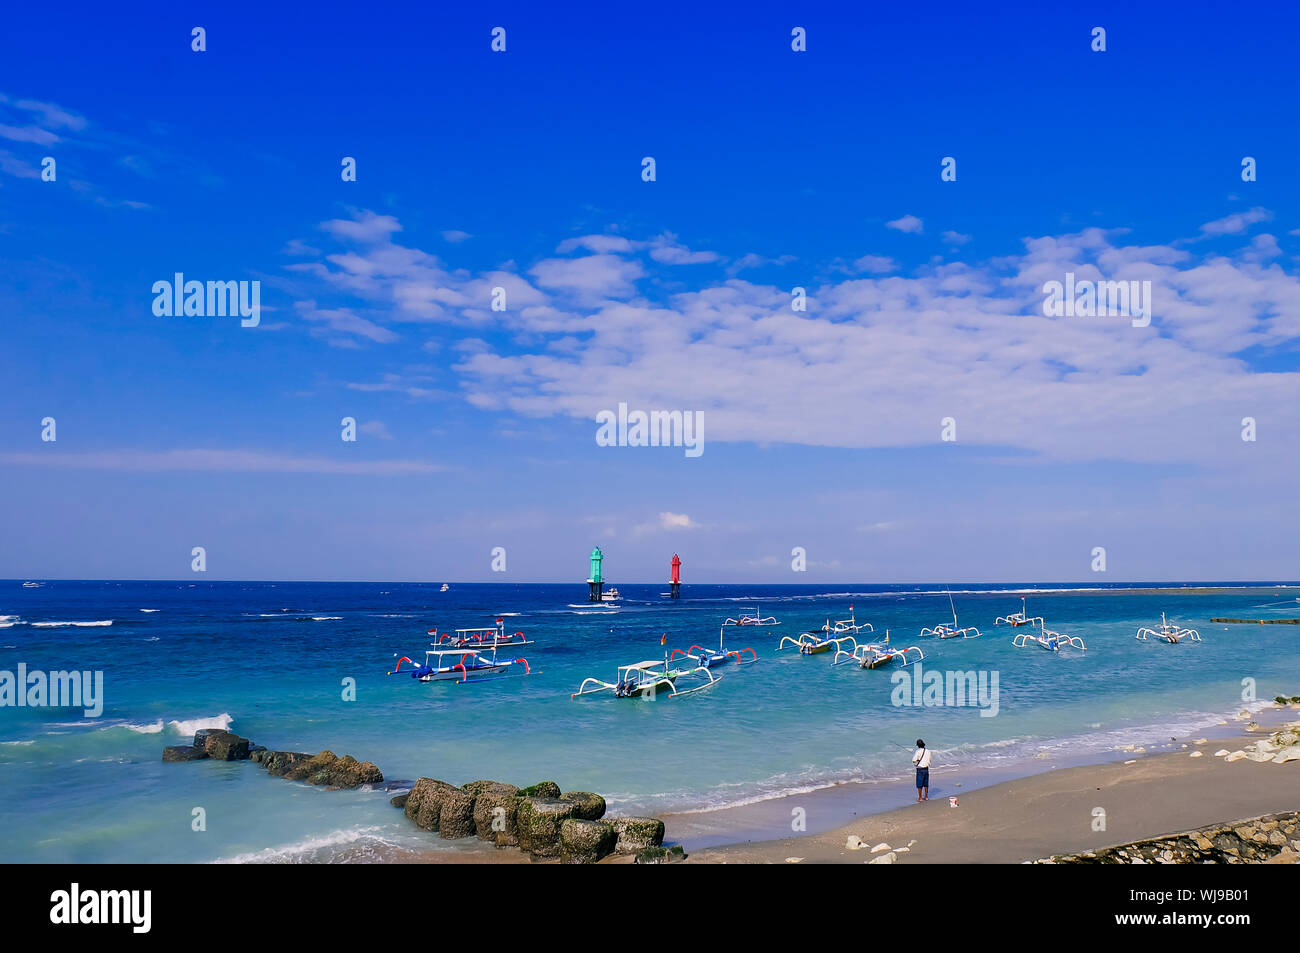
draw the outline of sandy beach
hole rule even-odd
[[[864,863],[874,858],[869,848],[881,843],[911,849],[897,854],[897,863],[1020,863],[1059,854],[1088,850],[1263,814],[1300,809],[1300,761],[1281,765],[1243,760],[1230,763],[1212,754],[1223,747],[1231,751],[1269,736],[1262,730],[1181,750],[1117,762],[1066,768],[959,793],[957,808],[944,797],[869,816],[826,832],[693,851],[687,863],[785,863],[799,857],[803,863]],[[1094,830],[1094,809],[1105,810],[1105,830]],[[869,846],[856,851],[845,848],[851,834]],[[1294,717],[1293,710],[1277,713]]]

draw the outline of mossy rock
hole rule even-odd
[[[638,854],[648,849],[662,846],[665,830],[664,822],[658,818],[648,817],[618,817],[611,821],[618,835],[616,850],[621,854]]]
[[[444,791],[440,796],[439,823],[438,831],[443,839],[457,839],[472,836],[475,832],[473,813],[475,798],[462,790]]]
[[[562,863],[581,864],[594,863],[614,852],[617,835],[612,825],[604,821],[572,818],[563,821],[560,826],[559,852]]]
[[[500,847],[517,846],[516,815],[519,802],[518,789],[512,785],[491,782],[486,786],[479,787],[474,801],[473,816],[475,831],[479,839],[495,843]]]
[[[211,732],[205,736],[204,749],[210,759],[221,761],[248,760],[249,756],[249,740],[227,731]]]
[[[327,779],[325,783],[338,788],[354,788],[367,784],[382,783],[383,777],[377,766],[370,762],[359,762],[351,756],[346,756],[331,763],[324,773]]]
[[[519,847],[536,857],[554,857],[559,855],[560,828],[563,822],[573,817],[575,806],[572,802],[556,798],[526,797],[520,800],[516,815],[517,832]]]
[[[642,851],[636,856],[635,864],[665,864],[682,860],[687,856],[680,844],[667,848],[660,846],[652,847]]]
[[[574,817],[579,819],[590,820],[597,820],[602,819],[606,811],[606,801],[601,795],[590,792],[570,792],[560,796],[561,799],[573,802],[575,806]]]
[[[559,798],[561,795],[561,790],[558,784],[552,781],[543,781],[519,790],[519,797],[526,797]]]
[[[441,800],[449,792],[464,794],[458,788],[445,782],[427,778],[419,778],[408,795],[404,807],[407,817],[411,819],[422,829],[430,831],[438,831],[440,823]]]
[[[404,808],[411,792],[405,792],[391,797],[390,800],[390,804],[397,808]]]
[[[259,762],[267,771],[271,777],[284,777],[293,768],[299,764],[308,761],[314,756],[308,753],[277,751],[271,751],[263,754]]]
[[[282,776],[289,780],[318,784],[326,783],[328,778],[327,769],[339,758],[332,751],[326,750],[295,764]]]

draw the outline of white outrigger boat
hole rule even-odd
[[[723,626],[753,626],[766,627],[782,624],[773,616],[764,617],[759,614],[759,610],[756,606],[751,614],[745,609],[738,618],[729,618],[722,622]]]
[[[496,647],[484,649],[449,648],[426,650],[424,664],[418,665],[407,656],[401,656],[396,667],[389,675],[400,674],[403,660],[414,666],[409,672],[411,677],[421,682],[444,681],[479,681],[516,675],[510,671],[516,664],[524,667],[524,676],[532,673],[526,658],[498,659]]]
[[[454,649],[458,648],[491,649],[504,646],[510,647],[532,644],[521,630],[508,635],[505,631],[503,618],[497,618],[495,626],[461,629],[439,635],[436,628],[428,630],[428,634],[437,637],[438,641],[431,644],[438,648]]]
[[[1020,647],[1035,644],[1046,650],[1056,652],[1063,647],[1068,647],[1086,651],[1086,646],[1081,638],[1068,636],[1052,630],[1041,628],[1038,634],[1031,632],[1017,634],[1013,639],[1013,646]]]
[[[1166,615],[1162,612],[1162,621],[1158,629],[1147,627],[1138,629],[1135,639],[1146,641],[1151,636],[1171,644],[1176,644],[1185,639],[1194,642],[1199,642],[1203,641],[1198,631],[1194,629],[1180,627],[1167,621]]]
[[[828,620],[820,629],[803,632],[797,637],[784,637],[778,645],[778,650],[784,648],[787,642],[798,649],[800,654],[807,655],[819,654],[830,651],[840,652],[845,643],[852,642],[856,650],[858,643],[855,636],[868,632],[874,632],[874,627],[869,623],[857,623],[855,615],[851,615],[848,619],[836,620]]]
[[[731,625],[752,625],[757,623],[743,623],[728,619],[720,626],[719,644],[716,649],[706,648],[698,644],[691,645],[688,650],[674,649],[668,659],[669,663],[679,655],[692,660],[698,665],[708,669],[734,660],[737,664],[751,664],[758,660],[755,650],[749,647],[737,650],[725,646],[725,629]],[[746,653],[749,657],[745,658]]]
[[[1026,603],[1026,599],[1022,596],[1022,608],[1020,612],[1014,613],[1004,616],[1000,616],[995,619],[995,625],[1007,624],[1016,627],[1027,625],[1037,625],[1040,629],[1045,625],[1043,617],[1027,617]]]
[[[924,652],[918,647],[912,646],[897,650],[889,644],[889,635],[888,630],[883,641],[872,643],[856,643],[852,651],[837,650],[832,664],[855,662],[863,669],[875,669],[899,660],[904,666],[917,663],[924,659]],[[909,660],[908,653],[915,653],[915,657]]]
[[[609,691],[617,698],[648,698],[653,700],[661,696],[672,698],[709,688],[721,680],[722,676],[716,676],[705,666],[677,669],[670,666],[666,656],[663,661],[649,660],[618,667],[615,683],[611,683],[595,678],[585,678],[577,692],[571,694],[571,698]],[[680,687],[683,682],[690,687]]]
[[[981,633],[977,627],[960,627],[951,594],[949,592],[950,605],[953,615],[953,621],[951,625],[944,623],[931,627],[924,628],[919,632],[919,637],[936,636],[941,639],[958,638],[973,638],[980,637]]]
[[[788,644],[798,649],[800,655],[805,655],[821,654],[832,650],[837,652],[842,651],[843,643],[852,642],[856,649],[858,643],[853,635],[832,635],[825,629],[804,632],[797,637],[783,637],[777,648],[778,652]]]

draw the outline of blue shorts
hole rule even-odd
[[[929,768],[916,768],[916,787],[919,789],[924,788],[928,788],[929,784]]]

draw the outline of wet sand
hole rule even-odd
[[[1247,743],[1269,737],[1267,732],[1253,732],[1229,741],[1218,740],[1176,752],[1139,757],[1130,764],[1119,762],[1066,768],[958,794],[958,807],[951,807],[946,796],[870,816],[827,832],[767,841],[708,848],[691,853],[688,863],[784,863],[798,857],[805,863],[864,863],[886,853],[871,854],[870,848],[881,843],[911,849],[897,855],[897,863],[1015,863],[1113,845],[1269,813],[1300,810],[1300,760],[1281,765],[1245,760],[1229,763],[1212,755],[1218,749],[1237,750]],[[845,848],[849,835],[856,835],[869,846],[859,851]],[[1105,810],[1105,831],[1094,831],[1094,809]],[[1203,757],[1191,757],[1191,751],[1202,751]]]

